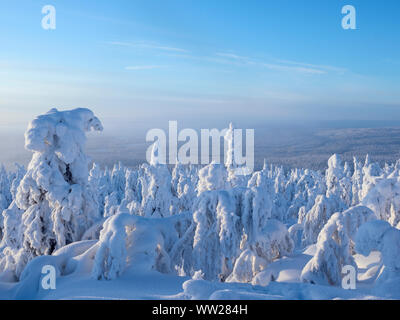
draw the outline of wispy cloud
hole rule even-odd
[[[163,68],[166,66],[152,65],[138,65],[136,66],[129,66],[125,67],[125,70],[147,70]]]
[[[136,48],[150,49],[157,50],[172,52],[183,52],[181,53],[188,52],[188,51],[184,49],[175,47],[166,46],[151,42],[129,42],[111,41],[113,42],[108,42],[108,44],[116,46],[120,46]]]
[[[221,57],[233,59],[238,60],[246,61],[250,61],[250,58],[242,56],[237,55],[232,53],[222,53],[218,52],[217,54],[216,52],[216,55]]]
[[[230,52],[228,53],[223,53],[219,52],[214,55],[224,59],[218,61],[224,63],[230,63],[245,65],[254,65],[266,68],[272,70],[280,71],[285,72],[294,72],[304,74],[312,74],[316,75],[325,74],[331,72],[339,73],[343,73],[347,71],[346,69],[332,66],[325,65],[321,65],[299,62],[292,61],[288,60],[274,60],[271,62],[260,61],[260,60],[239,55]],[[218,62],[216,58],[214,62]]]
[[[305,75],[321,75],[329,73],[343,74],[347,71],[346,69],[328,65],[323,65],[279,59],[267,59],[270,61],[266,61],[259,58],[254,58],[238,54],[231,51],[225,52],[217,52],[210,56],[199,56],[193,55],[187,50],[176,47],[162,45],[158,43],[150,41],[124,42],[118,41],[107,42],[110,45],[155,50],[165,52],[162,54],[183,58],[187,58],[211,62],[211,63],[224,64],[239,66],[254,66],[280,72],[304,74]],[[129,66],[124,69],[131,70],[139,70],[159,68],[163,66],[150,65],[148,66]]]
[[[307,67],[297,66],[292,66],[276,64],[262,63],[261,65],[266,68],[268,69],[280,71],[289,72],[295,72],[305,74],[324,74],[327,72],[326,71],[319,69]]]
[[[277,62],[287,65],[291,65],[301,67],[316,69],[324,71],[330,71],[339,73],[343,73],[347,71],[349,71],[345,68],[342,68],[334,66],[326,65],[311,64],[309,63],[299,62],[287,60],[277,60]]]

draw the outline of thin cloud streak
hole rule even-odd
[[[180,48],[165,46],[153,43],[143,42],[126,42],[115,41],[111,42],[108,42],[108,44],[116,46],[124,46],[126,47],[150,49],[165,51],[178,52],[188,52],[187,50]]]
[[[274,64],[262,63],[262,66],[272,70],[284,71],[285,72],[292,72],[292,71],[305,74],[325,74],[326,72],[322,70],[313,68],[309,68],[297,66],[291,66]]]
[[[135,42],[129,42],[113,41],[108,43],[109,45],[158,50],[173,53],[175,53],[175,57],[195,59],[222,64],[229,64],[239,66],[260,66],[272,70],[282,72],[291,72],[312,75],[319,75],[326,74],[330,72],[333,72],[341,74],[345,73],[347,69],[326,65],[321,65],[285,60],[273,60],[276,62],[270,62],[258,61],[255,59],[230,52],[218,52],[214,54],[214,57],[206,56],[201,57],[193,55],[188,55],[189,51],[185,49],[161,45],[156,43],[147,41]],[[132,67],[128,66],[126,70],[138,70],[159,68],[161,66],[134,66]]]
[[[309,63],[297,62],[289,60],[277,60],[277,62],[284,64],[299,66],[304,67],[308,67],[323,70],[329,71],[333,71],[339,73],[344,73],[348,71],[346,68],[336,67],[337,66],[323,65],[311,64]]]
[[[294,72],[306,74],[325,74],[329,72],[343,73],[347,71],[347,69],[332,66],[312,64],[287,60],[274,60],[278,63],[270,63],[257,61],[248,57],[241,56],[233,53],[223,53],[219,52],[214,55],[221,57],[226,58],[230,61],[234,61],[236,63],[243,63],[247,65],[251,64],[265,67],[269,69],[274,70],[286,72]]]
[[[151,65],[139,65],[137,66],[129,66],[125,67],[125,70],[148,70],[155,69],[164,68],[167,66]]]

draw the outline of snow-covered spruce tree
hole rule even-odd
[[[98,164],[94,163],[89,173],[89,183],[93,193],[97,196],[97,200],[98,202],[100,215],[103,215],[104,213],[105,197],[109,194],[110,184],[107,174],[107,170],[101,170]]]
[[[237,144],[236,140],[236,136],[234,132],[234,127],[233,123],[230,123],[228,128],[224,136],[224,146],[226,155],[225,164],[228,173],[227,182],[232,187],[245,187],[247,184],[250,177],[249,174],[248,169],[243,166],[238,164],[235,160],[237,156],[235,153],[237,151],[242,152],[239,148],[235,148],[235,144]]]
[[[326,196],[332,200],[332,202],[336,202],[336,206],[335,211],[342,211],[348,208],[351,204],[352,199],[351,180],[347,175],[340,156],[335,154],[329,158],[328,163],[328,168],[325,175],[326,177],[326,183],[327,187]]]
[[[194,270],[200,270],[204,273],[205,279],[214,280],[225,280],[232,271],[235,258],[238,256],[239,252],[241,237],[241,225],[240,218],[235,209],[236,201],[228,191],[205,191],[199,197],[195,205],[193,217],[195,225],[195,230],[193,248],[193,252]]]
[[[316,172],[306,169],[300,175],[300,179],[296,179],[290,178],[289,181],[293,181],[291,186],[287,183],[288,188],[293,189],[294,185],[294,196],[289,203],[289,207],[286,215],[290,224],[289,232],[296,245],[297,249],[309,244],[315,243],[319,232],[330,216],[332,208],[331,207],[330,202],[325,196],[326,189],[324,176],[318,172]]]
[[[255,171],[251,177],[248,182],[247,187],[251,188],[252,187],[259,187],[264,189],[270,196],[274,194],[274,183],[271,177],[272,175],[269,169],[265,160],[264,158],[264,162],[263,169],[259,171]]]
[[[126,180],[125,173],[126,175],[126,170],[123,165],[119,162],[118,164],[115,164],[111,173],[111,189],[113,193],[115,193],[116,198],[118,203],[121,203],[122,199],[124,199],[125,195],[126,184]]]
[[[299,216],[300,220],[299,221],[303,226],[302,242],[304,247],[305,246],[316,243],[320,232],[328,221],[333,213],[335,212],[335,204],[332,204],[332,201],[324,195],[318,195],[315,200],[314,206],[306,213],[305,218],[301,215]]]
[[[13,172],[8,175],[8,184],[4,177],[5,177],[4,172],[5,172],[4,167],[0,170],[0,176],[2,176],[4,180],[1,184],[3,192],[0,192],[0,239],[2,239],[5,233],[10,234],[10,232],[14,227],[12,222],[10,226],[8,226],[6,231],[4,224],[5,217],[7,217],[7,213],[2,211],[10,207],[14,207],[9,205],[16,199],[17,189],[22,179],[26,172],[25,168],[21,165],[15,164],[16,168],[17,168],[16,172]]]
[[[18,188],[15,201],[5,213],[5,227],[8,231],[1,244],[2,252],[1,266],[4,267],[3,258],[9,262],[5,267],[15,269],[17,277],[24,266],[36,256],[51,254],[55,250],[69,243],[79,240],[83,234],[99,217],[97,202],[88,183],[88,159],[84,152],[84,148],[86,139],[85,132],[92,130],[102,131],[101,123],[91,110],[81,108],[68,111],[60,111],[53,109],[47,113],[39,116],[30,123],[25,134],[25,148],[34,153],[26,173]]]
[[[0,168],[0,213],[9,206],[12,200],[12,195],[10,191],[11,187],[11,182],[9,178],[8,174],[3,165],[1,165]]]
[[[165,217],[177,213],[175,209],[177,205],[178,200],[174,194],[173,190],[171,173],[167,165],[163,163],[160,163],[158,155],[159,149],[158,143],[155,143],[152,150],[150,164],[145,163],[141,167],[143,173],[140,178],[141,189],[142,193],[142,198],[140,210],[140,215],[147,217],[156,217],[154,218]]]
[[[374,211],[378,219],[384,220],[389,222],[396,227],[400,222],[400,177],[383,177],[374,179],[374,185],[370,184],[368,190],[369,190],[362,200],[362,204],[368,207]]]
[[[226,281],[229,282],[253,282],[258,283],[256,279],[269,263],[284,256],[288,255],[294,250],[294,244],[284,224],[277,220],[273,219],[265,220],[263,227],[257,226],[257,229],[248,230],[243,236],[241,244],[241,254],[236,260],[231,274]],[[249,234],[253,238],[249,241],[246,240]]]
[[[383,177],[380,176],[384,173],[383,172],[378,163],[372,163],[370,160],[369,155],[367,155],[366,158],[364,165],[362,169],[363,180],[362,185],[360,201],[363,201],[364,198],[369,192],[376,184],[379,179]]]
[[[323,180],[323,176],[316,172],[306,169],[302,174],[300,178],[295,185],[294,190],[294,195],[291,201],[286,215],[288,219],[292,221],[297,220],[297,222],[301,224],[303,219],[299,214],[301,208],[303,207],[302,211],[307,212],[314,206],[316,197],[321,194],[324,194],[326,191],[325,184]]]
[[[363,181],[362,164],[358,161],[356,157],[354,157],[353,160],[353,165],[354,167],[353,174],[351,179],[352,183],[352,204],[353,206],[359,204],[361,200],[362,196],[362,185]]]
[[[127,204],[126,192],[130,193],[130,189],[126,187],[127,179],[126,175],[128,170],[120,163],[114,165],[114,166],[110,173],[109,172],[98,181],[99,185],[106,183],[109,185],[103,185],[101,189],[99,190],[102,194],[104,207],[103,213],[104,217],[108,217],[113,215],[117,213],[124,199]],[[129,194],[129,200],[131,195],[133,194]],[[103,181],[106,177],[106,179],[103,183]]]
[[[272,201],[271,218],[276,219],[280,221],[286,222],[287,212],[289,205],[287,198],[293,196],[288,194],[295,193],[288,190],[289,189],[294,190],[294,188],[286,179],[283,168],[281,167],[268,166],[264,159],[264,165],[262,170],[254,172],[247,184],[248,188],[253,188],[255,187],[267,194],[271,201]]]
[[[193,205],[197,195],[196,188],[198,181],[198,173],[196,169],[191,165],[185,166],[177,162],[177,163],[173,170],[172,177],[172,183],[174,194],[178,199],[177,210],[180,212],[190,211]]]
[[[105,197],[104,210],[104,217],[109,217],[117,213],[120,205],[121,204],[121,200],[119,200],[118,193],[116,192],[112,192],[112,193],[108,195]]]
[[[210,190],[202,192],[199,196],[194,207],[193,217],[195,225],[195,232],[193,246],[193,258],[194,270],[201,270],[205,278],[211,280],[249,282],[272,261],[291,252],[293,248],[293,243],[288,234],[286,227],[279,221],[270,219],[272,208],[272,202],[266,190],[258,187],[250,188],[234,188],[226,190]]]
[[[16,163],[15,165],[17,170],[16,170],[15,174],[13,174],[11,181],[11,186],[10,190],[12,198],[12,200],[15,200],[17,195],[18,187],[19,186],[21,181],[25,175],[26,174],[26,170],[25,167]]]
[[[226,183],[228,174],[226,169],[222,164],[218,164],[213,161],[212,163],[206,166],[199,170],[199,178],[198,183],[196,188],[198,196],[205,191],[218,190],[223,190],[230,187],[230,185]]]
[[[272,217],[281,221],[287,222],[287,216],[286,216],[289,205],[289,201],[294,195],[294,184],[293,184],[286,180],[286,179],[283,167],[275,167],[273,173],[272,171],[273,179],[274,191]]]
[[[355,206],[343,212],[338,212],[331,216],[329,220],[323,228],[318,237],[316,254],[306,265],[303,269],[301,275],[301,280],[308,283],[326,285],[340,285],[342,277],[341,272],[344,265],[351,265],[357,268],[353,257],[355,236],[358,229],[365,222],[375,219],[375,215],[369,208],[362,206]]]
[[[346,172],[339,155],[335,154],[328,159],[328,168],[325,173],[326,187],[326,194],[314,195],[315,199],[315,203],[305,216],[301,215],[299,218],[298,223],[303,224],[304,233],[303,231],[302,241],[303,245],[309,245],[315,243],[320,232],[331,216],[335,212],[341,212],[346,209],[351,205],[352,197],[352,188],[350,175]],[[324,189],[320,188],[315,192],[320,192]]]
[[[356,235],[355,242],[356,243],[355,250],[365,256],[367,256],[373,251],[380,251],[381,253],[382,264],[378,273],[376,283],[381,284],[389,280],[400,279],[400,262],[399,258],[400,254],[400,230],[391,226],[386,221],[378,220],[373,220],[362,225],[359,229]]]
[[[140,211],[140,207],[142,199],[142,191],[141,182],[139,178],[140,176],[141,170],[130,169],[126,169],[125,178],[126,182],[125,183],[125,198],[121,201],[124,203],[131,214],[134,214]]]

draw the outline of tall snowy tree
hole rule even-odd
[[[1,244],[3,257],[5,252],[13,252],[15,265],[11,266],[21,271],[21,266],[37,256],[50,254],[55,250],[69,243],[79,240],[85,231],[96,221],[100,218],[96,198],[89,185],[88,178],[88,171],[89,161],[84,151],[86,138],[84,133],[91,130],[101,131],[103,128],[98,118],[89,109],[76,109],[69,111],[60,111],[53,109],[47,113],[39,116],[30,123],[25,134],[25,148],[34,153],[26,173],[18,187],[15,203],[5,213],[5,228],[9,230],[14,229],[19,230],[13,234],[7,233]],[[19,237],[18,242],[6,237]],[[15,226],[16,221],[20,221],[19,225]],[[21,218],[16,216],[22,213]]]

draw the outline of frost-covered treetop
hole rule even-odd
[[[91,110],[82,108],[66,111],[59,111],[54,108],[45,114],[39,116],[28,124],[28,128],[25,134],[25,148],[30,151],[44,153],[51,152],[55,152],[58,158],[67,164],[73,163],[84,146],[86,139],[84,133],[93,130],[98,131],[102,131],[103,127],[99,119],[95,116]]]

